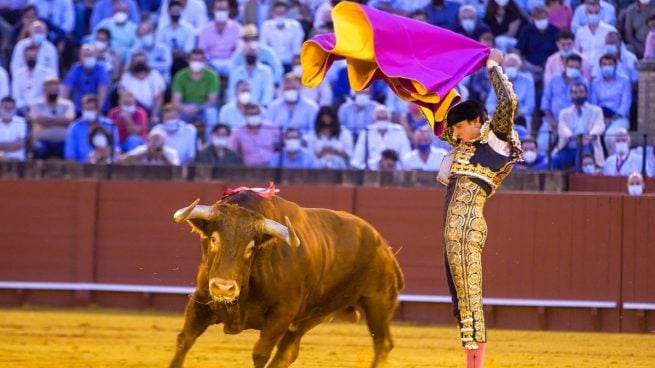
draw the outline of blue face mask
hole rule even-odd
[[[580,77],[581,74],[579,69],[568,67],[567,67],[565,72],[567,77],[571,79],[574,79]]]
[[[613,44],[606,44],[605,47],[606,53],[612,55],[617,55],[618,53],[618,49],[617,45]]]
[[[614,66],[602,66],[601,69],[601,75],[606,78],[610,78],[614,76],[615,72],[615,70]]]

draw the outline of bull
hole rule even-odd
[[[176,352],[169,367],[181,368],[186,355],[196,340],[210,325],[222,323],[225,334],[236,334],[245,329],[259,329],[260,333],[252,351],[254,367],[289,367],[298,357],[301,338],[313,327],[335,316],[357,322],[363,310],[374,347],[374,357],[371,368],[382,365],[393,346],[389,326],[404,279],[400,268],[391,249],[377,231],[364,220],[346,212],[315,208],[303,208],[278,196],[267,199],[251,190],[244,190],[223,198],[212,206],[199,205],[198,200],[173,215],[178,223],[186,221],[199,236],[202,250],[202,258],[197,275],[197,285],[186,306],[184,326],[177,338]],[[275,355],[270,359],[275,346]]]

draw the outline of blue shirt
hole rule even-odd
[[[373,112],[378,105],[376,101],[371,101],[361,108],[356,105],[354,101],[350,100],[341,105],[338,110],[338,118],[342,125],[349,129],[355,138],[363,128],[373,122]]]
[[[549,23],[548,26],[543,32],[538,30],[535,25],[530,25],[523,28],[519,33],[516,48],[522,53],[527,61],[534,65],[544,67],[547,60],[550,55],[558,51],[556,43],[559,32],[559,29]]]
[[[237,68],[233,68],[230,72],[228,86],[226,93],[227,100],[231,102],[236,100],[236,86],[239,81],[246,80],[249,82],[251,96],[253,101],[263,106],[267,106],[273,99],[273,94],[274,86],[272,73],[270,67],[258,62],[255,67],[250,73],[247,69],[245,65]]]
[[[93,150],[89,142],[89,134],[91,130],[91,123],[83,118],[81,118],[72,122],[67,131],[66,136],[65,143],[64,158],[68,160],[75,160],[82,163],[88,162],[89,153]],[[115,150],[118,148],[119,139],[117,127],[108,119],[101,116],[99,119],[99,124],[110,132],[113,132]]]
[[[517,112],[518,112],[527,117],[531,116],[535,107],[535,94],[534,81],[532,77],[529,73],[519,72],[514,80],[511,81],[515,93],[518,98],[518,103]],[[493,90],[489,90],[487,100],[485,106],[490,115],[494,113],[497,103],[498,103],[497,98]]]
[[[457,27],[459,23],[458,18],[458,12],[461,4],[451,1],[444,1],[443,8],[439,9],[436,8],[431,4],[425,7],[424,10],[427,14],[428,22],[433,25],[434,25],[451,30],[453,30]]]
[[[109,86],[109,77],[104,65],[97,64],[92,70],[87,70],[80,62],[76,62],[69,71],[64,81],[64,85],[71,89],[71,94],[70,99],[74,102],[77,114],[81,112],[81,99],[86,94],[97,94],[100,86]],[[100,106],[104,106],[104,101],[99,101]]]
[[[299,99],[291,110],[284,99],[278,98],[271,103],[266,113],[267,120],[272,122],[286,130],[289,128],[296,128],[300,130],[302,135],[309,133],[313,129],[319,108],[315,102],[303,97],[299,97]]]
[[[279,167],[286,168],[299,169],[308,168],[312,169],[316,168],[320,168],[320,164],[314,154],[305,149],[302,148],[296,153],[294,158],[290,158],[288,151],[285,149],[282,150],[282,162],[280,162],[280,153],[276,153],[271,160],[269,166],[273,168]]]
[[[219,113],[219,117],[218,121],[229,126],[233,129],[241,125],[245,122],[245,117],[239,109],[235,100],[226,104],[222,106]]]
[[[632,100],[631,91],[631,82],[626,78],[616,74],[612,80],[606,80],[602,77],[596,78],[592,83],[589,95],[589,101],[593,104],[613,110],[616,114],[628,118]]]
[[[94,5],[92,13],[90,20],[90,29],[94,29],[102,20],[112,17],[114,11],[113,4],[113,0],[98,0]],[[136,24],[140,24],[140,19],[139,8],[134,0],[123,0],[128,6],[128,19]],[[113,32],[112,35],[113,38]]]
[[[573,80],[569,82],[566,81],[563,75],[558,75],[553,77],[549,83],[545,85],[541,101],[541,110],[546,111],[550,111],[554,119],[558,119],[561,110],[572,105],[572,101],[570,95],[570,87],[573,83]],[[588,86],[587,82],[580,77],[574,81],[579,82],[580,82]]]
[[[279,58],[271,48],[263,44],[258,44],[257,48],[258,52],[258,62],[259,62],[270,67],[273,75],[274,81],[277,84],[281,83],[284,72],[283,66]],[[235,52],[232,59],[232,68],[236,69],[237,68],[245,65],[245,57],[243,48],[238,48]]]

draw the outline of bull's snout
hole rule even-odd
[[[229,303],[235,301],[239,295],[240,289],[236,281],[234,280],[228,280],[221,278],[212,278],[209,282],[209,291],[214,300],[225,302]]]

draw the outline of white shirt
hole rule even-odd
[[[50,41],[44,40],[39,48],[37,56],[37,65],[53,70],[55,76],[58,76],[59,71],[58,66],[58,60],[59,58],[57,49]],[[26,38],[17,42],[11,57],[10,68],[10,72],[13,78],[18,69],[26,65],[25,61],[24,52],[25,48],[32,44],[31,38]]]
[[[339,137],[328,138],[323,136],[317,137],[315,131],[313,130],[304,136],[303,139],[307,144],[307,148],[315,154],[323,168],[332,169],[343,169],[349,167],[348,159],[338,155],[329,153],[319,157],[319,153],[326,147],[330,147],[336,150],[343,151],[349,158],[352,154],[353,148],[353,140],[352,133],[346,128],[342,126],[341,128]]]
[[[7,72],[4,68],[0,66],[0,99],[5,97],[9,95],[10,93],[10,81],[9,76]]]
[[[615,27],[602,21],[600,21],[596,30],[593,34],[588,26],[581,27],[576,31],[575,36],[574,48],[581,53],[594,65],[598,64],[598,61],[605,51],[605,40],[608,33],[617,31]]]
[[[165,144],[166,147],[170,147],[176,150],[178,154],[180,164],[183,165],[188,162],[192,162],[196,156],[197,146],[197,130],[195,126],[184,122],[180,120],[178,129],[173,132],[169,132],[160,124],[156,125],[152,130],[157,130],[162,132],[166,135]]]
[[[643,156],[633,151],[629,151],[626,157],[619,159],[617,154],[612,155],[607,158],[603,166],[603,175],[614,176],[629,176],[633,172],[641,172],[642,170]]]
[[[72,0],[31,0],[30,2],[35,6],[40,17],[46,19],[60,28],[65,32],[69,33],[72,31],[75,24],[75,12]]]
[[[278,28],[276,19],[270,19],[263,22],[260,33],[260,42],[271,47],[275,52],[283,64],[291,64],[294,55],[299,54],[305,34],[299,22],[293,19],[284,19],[284,25],[282,29]]]
[[[12,143],[25,138],[27,134],[27,125],[25,119],[15,115],[10,122],[6,123],[0,120],[0,143]],[[18,149],[20,150],[6,152],[4,151],[0,151],[0,159],[11,159],[23,161],[25,160],[25,148]]]
[[[54,72],[38,65],[31,71],[25,66],[18,68],[14,74],[13,72],[12,89],[12,95],[16,102],[16,108],[30,107],[31,103],[37,100],[43,96],[43,81],[49,76],[54,76]]]
[[[184,20],[193,27],[196,33],[209,21],[207,14],[208,14],[207,7],[204,1],[200,0],[187,0],[186,5],[182,11],[180,19]],[[161,13],[160,14],[157,29],[162,29],[170,24],[170,18],[168,12],[168,8],[169,0],[162,0],[160,8]]]
[[[424,162],[420,157],[420,152],[416,149],[412,151],[407,154],[402,158],[403,168],[407,170],[438,171],[439,168],[443,159],[447,153],[445,150],[435,147],[431,147],[429,157],[428,155],[428,160]]]
[[[173,50],[177,49],[182,50],[186,53],[190,53],[196,46],[196,32],[191,24],[182,19],[181,18],[176,27],[174,28],[170,23],[162,28],[158,28],[156,34],[156,38],[158,41],[167,45]]]
[[[180,165],[178,155],[175,149],[164,145],[162,152],[164,155],[172,165]],[[141,164],[154,165],[163,165],[164,161],[160,159],[155,159],[149,158],[146,154],[139,163]],[[135,148],[127,153],[130,156],[140,155],[144,153],[148,150],[148,145],[142,145]]]
[[[366,160],[369,162],[378,162],[384,149],[393,149],[398,153],[398,157],[401,158],[411,151],[411,146],[405,130],[399,124],[390,124],[388,131],[383,136],[377,131],[376,126],[379,123],[375,123],[368,126],[368,130],[362,130],[359,134],[351,160],[351,165],[356,168],[360,169],[364,169]],[[366,147],[368,147],[368,155],[366,152]],[[375,168],[369,165],[369,169]]]
[[[129,72],[125,72],[121,78],[119,85],[130,91],[138,102],[149,109],[153,108],[156,97],[160,95],[165,90],[166,86],[164,79],[157,70],[151,69],[150,73],[142,80],[135,77]]]

